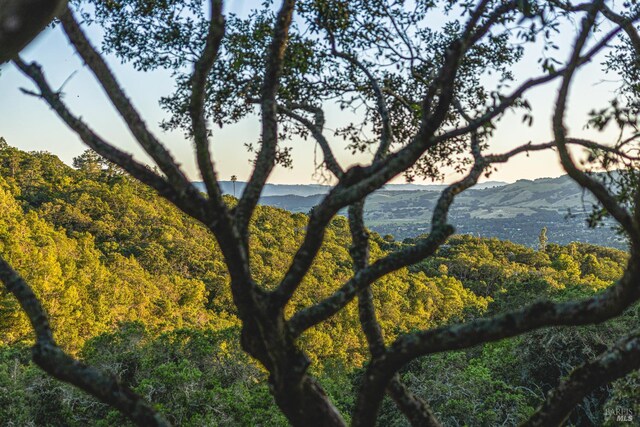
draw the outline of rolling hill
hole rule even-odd
[[[594,203],[593,197],[581,189],[567,176],[556,178],[542,178],[534,180],[520,180],[515,183],[484,188],[473,188],[459,195],[454,202],[451,213],[451,222],[460,234],[471,234],[484,237],[495,237],[535,247],[541,227],[547,226],[550,241],[561,244],[577,241],[620,248],[626,248],[626,243],[618,237],[609,222],[595,229],[587,227],[586,218]],[[367,199],[365,217],[368,227],[381,234],[391,234],[398,240],[414,237],[429,230],[430,220],[441,186],[423,186],[424,189],[406,189],[402,191],[387,188],[376,192]],[[297,212],[307,212],[323,198],[322,194],[308,195],[295,194],[283,195],[272,195],[268,193],[261,198],[261,204],[274,206]]]
[[[328,185],[316,184],[275,184],[267,183],[262,193],[263,197],[278,196],[287,196],[291,195],[300,196],[310,196],[327,194],[332,187]],[[408,183],[404,184],[389,184],[383,187],[382,191],[390,191],[394,192],[401,191],[439,191],[445,188],[447,185],[433,184],[419,184]],[[240,196],[244,190],[246,183],[238,180],[235,184],[231,181],[220,181],[220,186],[224,194]],[[506,185],[508,183],[497,181],[490,181],[479,184],[476,188],[480,189],[498,187]],[[202,191],[206,191],[203,182],[195,182],[196,186]]]

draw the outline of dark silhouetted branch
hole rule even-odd
[[[577,368],[553,390],[549,392],[545,401],[521,427],[535,427],[558,426],[562,425],[573,409],[584,397],[597,388],[618,379],[635,370],[640,368],[640,331],[636,331],[618,342],[614,347],[606,351],[595,359],[584,364]]]
[[[59,93],[53,91],[45,78],[40,67],[36,63],[28,64],[24,63],[21,59],[17,58],[14,62],[18,68],[34,82],[41,93],[30,93],[44,99],[59,116],[82,140],[86,144],[106,159],[120,166],[135,178],[153,188],[163,197],[191,216],[205,222],[208,214],[204,211],[204,200],[199,193],[187,197],[179,192],[164,178],[160,176],[144,165],[135,161],[130,154],[124,152],[103,140],[80,119],[73,115],[62,101]]]
[[[283,64],[284,55],[287,45],[292,17],[295,5],[295,0],[284,0],[278,13],[271,43],[268,54],[261,96],[261,122],[262,126],[261,141],[261,148],[258,154],[253,172],[245,188],[236,208],[236,217],[241,236],[247,240],[247,228],[252,214],[257,204],[262,190],[275,164],[278,139],[278,121],[276,96],[279,86],[279,82]]]
[[[64,30],[69,40],[73,45],[80,56],[93,73],[103,89],[136,139],[167,177],[170,184],[175,187],[179,192],[186,193],[194,197],[198,192],[184,174],[171,155],[149,130],[137,111],[133,106],[102,57],[91,44],[73,15],[72,10],[68,9],[59,17]]]
[[[344,171],[334,156],[328,141],[323,133],[324,119],[324,115],[322,111],[319,107],[315,107],[299,104],[291,104],[286,107],[281,106],[278,108],[279,112],[298,122],[307,128],[322,150],[324,162],[328,169],[339,179],[343,175]],[[301,109],[314,114],[314,123],[308,119],[295,111]]]
[[[438,427],[440,424],[426,402],[414,394],[401,381],[398,374],[392,378],[387,391],[389,395],[414,427]],[[385,350],[383,334],[376,315],[371,287],[367,287],[358,292],[358,308],[360,324],[367,340],[372,360],[383,354]],[[369,263],[369,236],[364,224],[363,216],[364,210],[364,200],[349,206],[349,220],[352,243],[350,250],[351,256],[353,260],[355,273],[367,267]]]
[[[211,15],[205,45],[201,55],[196,62],[191,80],[191,95],[189,107],[189,113],[192,123],[192,128],[196,151],[196,156],[201,175],[209,196],[216,209],[225,209],[209,147],[208,131],[204,111],[204,107],[206,92],[206,82],[218,54],[223,36],[225,23],[222,13],[222,0],[211,0]]]
[[[574,75],[578,67],[579,57],[593,26],[600,7],[605,3],[601,0],[593,3],[582,23],[581,32],[575,43],[574,48],[561,84],[555,106],[555,110],[553,118],[553,131],[562,165],[571,178],[584,188],[589,190],[630,235],[633,239],[637,234],[635,225],[629,212],[617,202],[615,197],[610,193],[603,184],[588,176],[577,168],[567,148],[566,137],[566,130],[564,124],[564,117],[569,89]]]
[[[52,376],[60,380],[71,384],[92,395],[107,404],[117,409],[139,426],[171,426],[161,414],[156,411],[138,395],[123,385],[115,378],[80,362],[67,355],[55,343],[45,310],[29,286],[22,278],[4,259],[0,256],[0,279],[6,288],[18,301],[22,309],[29,319],[36,336],[36,342],[32,350],[34,362]]]

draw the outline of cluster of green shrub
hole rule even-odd
[[[57,341],[68,351],[87,362],[111,372],[155,404],[177,425],[286,425],[270,395],[264,371],[238,348],[239,324],[234,314],[224,261],[211,234],[150,191],[89,151],[75,159],[73,169],[48,153],[24,153],[0,141],[0,252],[29,282],[49,313]],[[590,295],[610,285],[621,275],[627,256],[623,251],[580,244],[561,246],[550,244],[542,251],[493,239],[455,236],[433,257],[383,278],[373,285],[374,298],[386,341],[402,333],[501,312],[541,298],[559,300]],[[546,392],[577,365],[598,353],[638,321],[638,306],[620,318],[599,326],[568,330],[547,330],[460,352],[437,355],[411,363],[401,374],[416,392],[426,398],[445,423],[476,425],[515,424],[537,406]],[[47,377],[29,362],[30,326],[12,296],[1,290],[0,295],[0,421],[8,425],[126,425],[120,414],[77,390]],[[303,335],[300,342],[312,361],[311,368],[347,418],[367,355],[366,342],[359,328],[356,304],[351,304],[333,318]],[[307,216],[261,205],[251,223],[251,266],[256,281],[268,289],[279,282],[305,232]],[[331,294],[352,274],[347,220],[337,216],[328,228],[322,249],[301,288],[287,308],[288,315]],[[595,392],[572,415],[572,423],[602,424],[605,405],[640,407],[633,391],[639,380],[636,374]],[[371,233],[371,253],[374,260],[413,241],[398,242]],[[381,425],[406,425],[389,401],[384,404]]]

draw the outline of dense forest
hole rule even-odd
[[[58,342],[73,355],[112,373],[155,405],[176,425],[287,425],[269,392],[265,371],[239,349],[240,322],[236,319],[222,256],[208,230],[89,150],[75,160],[73,169],[49,153],[23,153],[0,139],[0,253],[29,281],[47,309]],[[577,243],[566,245],[544,244],[537,250],[508,242],[456,234],[433,257],[378,280],[372,288],[385,338],[390,341],[400,333],[493,314],[542,298],[561,300],[591,295],[611,285],[622,274],[628,254],[619,250]],[[400,373],[408,386],[425,398],[446,425],[514,425],[529,415],[555,385],[575,367],[597,355],[638,322],[640,312],[637,304],[620,317],[601,325],[574,329],[548,329],[462,351],[436,355],[414,361]],[[3,289],[0,293],[0,421],[5,425],[86,426],[128,425],[122,414],[72,387],[48,377],[30,362],[31,329],[14,298]],[[300,344],[315,362],[311,368],[344,414],[350,413],[367,354],[367,344],[358,324],[357,305],[352,302],[345,311],[301,336]],[[308,216],[262,205],[257,208],[250,228],[251,266],[261,284],[277,284],[304,235]],[[334,217],[320,253],[299,291],[286,309],[290,313],[330,295],[352,273],[347,219]],[[615,419],[606,416],[620,406],[640,414],[639,377],[637,372],[589,395],[568,419],[575,425],[614,425]],[[374,260],[425,236],[399,241],[371,233],[371,255]],[[385,400],[380,419],[381,426],[407,425],[395,407]],[[225,196],[226,203],[235,204],[235,198]]]

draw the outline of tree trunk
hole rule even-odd
[[[269,308],[257,303],[257,307],[252,316],[243,319],[241,342],[244,350],[263,364],[270,373],[269,380],[270,390],[277,404],[292,425],[301,427],[318,426],[347,426],[340,412],[335,407],[321,386],[316,380],[306,373],[307,368],[310,362],[306,355],[296,347],[294,340],[290,335],[282,311],[273,319],[273,314],[269,315]]]

